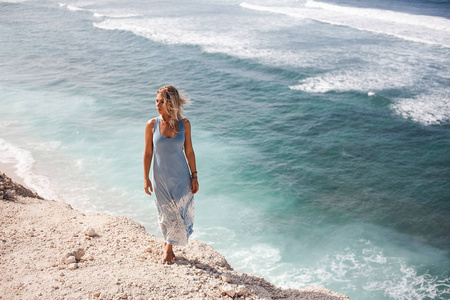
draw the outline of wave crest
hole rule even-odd
[[[316,20],[317,21],[334,25],[345,26],[360,30],[368,31],[379,34],[384,34],[394,36],[398,38],[410,41],[443,46],[450,48],[450,20],[440,17],[410,14],[386,10],[341,6],[314,1],[307,1],[303,7],[289,7],[267,6],[256,5],[244,2],[239,6],[249,9],[287,15],[295,18]]]

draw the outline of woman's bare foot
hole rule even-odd
[[[176,260],[175,254],[174,254],[172,245],[170,245],[166,243],[164,243],[164,251],[162,259],[162,263],[165,264],[172,264],[174,260]]]

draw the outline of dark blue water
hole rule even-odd
[[[125,4],[110,2],[0,2],[0,112],[0,162],[13,163],[26,183],[46,197],[65,201],[80,209],[130,217],[144,224],[149,232],[159,235],[154,199],[143,194],[142,171],[143,132],[146,120],[157,115],[153,105],[156,90],[161,85],[174,84],[188,93],[193,103],[185,112],[193,127],[193,140],[199,168],[200,191],[196,198],[195,238],[209,243],[226,256],[235,269],[264,276],[278,285],[289,287],[320,285],[348,295],[353,299],[450,299],[450,239],[450,155],[450,79],[447,65],[450,57],[450,36],[447,3],[418,1],[405,3],[398,1],[359,2],[271,1],[247,2],[232,1],[208,2],[145,2],[136,0]]]

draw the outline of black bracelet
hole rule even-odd
[[[195,171],[190,175],[192,176],[197,173],[199,172]]]

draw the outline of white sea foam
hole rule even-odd
[[[50,181],[48,177],[39,174],[34,171],[35,160],[30,151],[18,147],[0,138],[0,162],[10,164],[14,164],[16,170],[16,174],[23,179],[25,184],[38,192],[38,194],[47,199],[58,199],[60,198],[55,191],[52,190]]]
[[[365,93],[369,96],[375,96],[384,90],[405,88],[411,91],[418,83],[418,79],[410,75],[406,72],[400,76],[398,72],[385,70],[381,70],[371,73],[367,73],[362,70],[346,70],[344,71],[326,73],[320,76],[312,77],[301,80],[299,85],[289,86],[293,90],[299,90],[311,93],[341,92],[354,91]],[[391,109],[397,114],[407,119],[426,125],[441,124],[450,122],[450,89],[441,88],[434,90],[421,90],[417,96],[410,98],[393,99]]]
[[[247,249],[237,250],[235,248],[233,252],[228,254],[227,257],[231,260],[239,261],[240,267],[244,269],[253,270],[257,270],[261,271],[261,266],[264,266],[264,272],[269,272],[274,269],[278,267],[278,264],[281,259],[280,250],[268,244],[256,244]]]
[[[360,30],[368,31],[380,34],[386,34],[410,41],[440,45],[446,47],[450,47],[450,20],[440,17],[420,15],[414,15],[386,10],[341,6],[312,1],[307,1],[304,6],[294,7],[264,6],[251,4],[246,2],[240,3],[241,7],[249,9],[287,15],[295,18],[306,19],[310,19],[334,25],[346,26]]]
[[[277,51],[261,51],[256,49],[252,38],[243,39],[239,32],[232,31],[228,32],[218,32],[213,30],[209,30],[201,26],[194,20],[187,18],[128,18],[126,19],[107,19],[102,22],[94,23],[94,26],[106,30],[121,30],[128,31],[156,42],[175,45],[186,45],[199,46],[204,51],[210,53],[223,53],[242,58],[256,58],[267,57],[268,53]]]
[[[0,0],[0,3],[20,3],[25,2],[30,0]]]
[[[86,9],[89,11],[93,12],[93,16],[99,18],[104,18],[118,19],[131,18],[140,18],[144,16],[140,13],[137,13],[132,11],[128,11],[128,12],[117,9],[113,9],[109,8],[110,9],[101,8],[103,9]]]
[[[406,300],[411,299],[444,299],[440,297],[450,294],[450,278],[443,280],[439,280],[435,277],[432,276],[427,273],[419,275],[413,268],[409,268],[401,263],[400,266],[400,274],[396,281],[388,280],[377,282],[368,282],[364,288],[369,291],[384,290],[386,295],[393,299],[402,299]]]
[[[354,244],[336,252],[331,250],[329,255],[324,254],[322,258],[308,267],[298,267],[298,264],[288,262],[296,257],[287,259],[282,257],[280,249],[270,244],[261,243],[245,247],[234,245],[235,239],[231,238],[223,252],[230,263],[238,264],[240,269],[246,272],[257,274],[285,288],[300,288],[311,285],[329,286],[339,282],[343,294],[357,290],[364,290],[369,294],[384,294],[395,299],[433,299],[438,298],[450,292],[450,278],[441,280],[426,273],[420,273],[415,269],[407,265],[403,258],[387,255],[383,249],[375,246],[368,240],[361,239]],[[234,251],[226,251],[230,248]]]
[[[142,36],[154,41],[167,44],[176,44],[193,45],[214,48],[221,48],[223,47],[227,49],[241,47],[245,42],[239,41],[228,35],[221,35],[214,31],[205,30],[199,30],[194,24],[193,20],[178,18],[148,18],[144,19],[136,18],[128,19],[108,19],[99,23],[94,23],[95,27],[108,30],[123,30],[132,32],[137,35]]]
[[[277,66],[283,65],[288,66],[294,66],[311,67],[316,65],[316,53],[297,53],[294,51],[260,47],[258,37],[253,36],[244,29],[236,31],[231,30],[224,32],[215,31],[208,26],[200,24],[195,20],[188,18],[134,18],[116,19],[110,18],[100,22],[95,22],[93,26],[106,30],[121,30],[128,31],[156,42],[161,43],[175,45],[190,45],[200,47],[204,52],[211,53],[223,53],[232,56],[244,59],[255,59],[262,63]]]
[[[71,11],[84,11],[87,10],[73,5],[67,5],[66,8]]]
[[[363,289],[369,294],[383,292],[386,296],[396,299],[436,299],[450,293],[450,278],[440,280],[426,273],[419,273],[413,268],[408,266],[402,258],[398,257],[387,256],[382,249],[373,245],[369,240],[359,240],[357,244],[331,255],[326,256],[315,265],[310,268],[302,268],[296,269],[288,263],[281,263],[285,271],[279,275],[267,277],[281,286],[292,288],[299,288],[311,285],[328,285],[338,281],[343,293]]]
[[[97,15],[103,16],[109,18],[115,19],[130,18],[139,18],[143,16],[142,14],[132,13],[122,13],[118,11],[103,11],[100,13],[95,13],[94,16]]]
[[[332,91],[340,92],[351,91],[360,91],[372,95],[376,91],[413,86],[415,82],[414,77],[407,73],[401,75],[395,70],[381,70],[369,71],[358,69],[360,70],[349,70],[345,70],[332,72],[321,75],[300,80],[300,84],[289,87],[293,90],[300,90],[305,92],[318,93],[324,93]]]
[[[425,125],[442,124],[450,122],[450,89],[441,91],[440,93],[433,93],[426,95],[418,95],[417,97],[397,100],[391,106],[394,112],[403,117]]]
[[[10,125],[14,125],[19,123],[16,121],[1,121],[0,124],[0,129],[3,129],[10,126]]]

